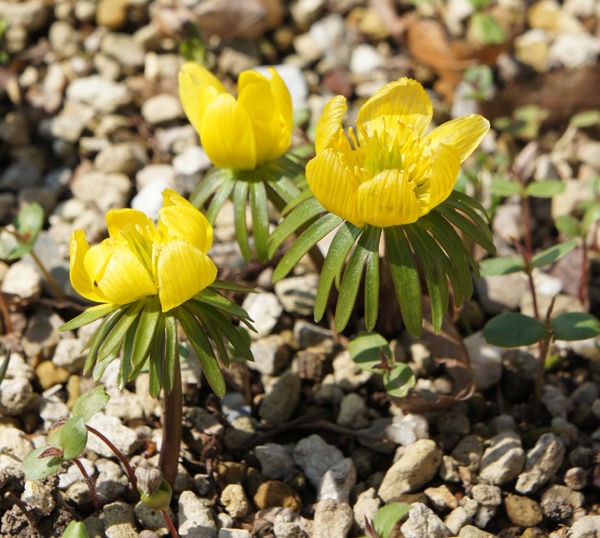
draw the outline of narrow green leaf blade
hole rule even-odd
[[[227,169],[215,168],[210,170],[203,179],[190,197],[190,201],[196,208],[202,208],[209,197],[218,189],[221,184],[231,181],[232,177],[231,171]]]
[[[122,317],[127,310],[127,307],[120,307],[108,314],[106,318],[96,330],[93,335],[87,343],[90,347],[83,370],[84,375],[88,375],[97,359],[98,351],[100,347],[110,332]]]
[[[263,181],[256,181],[251,184],[250,188],[251,210],[253,222],[253,229],[254,245],[257,257],[259,261],[266,261],[268,257],[269,221],[268,210],[268,202],[266,189]]]
[[[76,329],[93,322],[109,314],[119,308],[119,305],[109,304],[100,304],[88,308],[81,314],[59,327],[58,331],[68,331]]]
[[[230,177],[220,182],[218,189],[214,195],[205,214],[208,221],[213,225],[217,216],[224,204],[231,194],[235,184],[234,178]]]
[[[495,276],[504,275],[525,270],[525,264],[522,258],[514,258],[500,257],[498,258],[489,258],[480,262],[481,272],[481,276]]]
[[[422,321],[422,307],[421,288],[418,271],[408,242],[400,226],[385,228],[384,234],[386,249],[386,257],[390,265],[390,271],[397,298],[407,330],[413,335],[418,337],[421,331]]]
[[[362,229],[357,227],[346,221],[345,220],[337,231],[331,243],[325,258],[319,279],[315,301],[314,312],[314,318],[317,322],[322,318],[326,308],[328,299],[332,284],[334,279],[338,279],[347,256],[351,248]]]
[[[143,304],[143,300],[139,300],[127,307],[124,313],[116,323],[98,350],[98,360],[101,360],[117,350],[122,345],[125,335],[130,327],[138,318]]]
[[[550,198],[565,191],[565,183],[560,180],[542,180],[540,181],[535,181],[528,184],[525,190],[525,194],[531,197],[546,198]]]
[[[164,350],[163,375],[162,379],[164,390],[168,393],[170,393],[173,387],[174,381],[174,376],[176,373],[176,361],[180,361],[179,352],[179,345],[177,331],[177,326],[175,318],[171,315],[167,315],[165,319],[165,339]]]
[[[582,340],[595,337],[600,335],[600,320],[593,315],[585,312],[566,312],[554,317],[551,322],[554,339],[570,341],[577,340]]]
[[[242,181],[238,181],[235,186],[233,192],[234,220],[236,238],[242,255],[247,262],[251,257],[249,243],[247,222],[246,219],[246,209],[248,198],[248,194],[249,186],[247,182]]]
[[[361,236],[360,241],[364,241],[368,254],[365,264],[364,300],[365,310],[365,326],[369,331],[374,329],[378,316],[380,283],[379,260],[379,242],[381,235],[381,228],[370,227],[365,234]]]
[[[342,223],[343,219],[330,213],[313,223],[299,236],[290,249],[281,260],[275,269],[272,278],[273,283],[280,280],[287,275],[304,255],[326,235]]]
[[[165,347],[165,332],[164,327],[161,327],[160,333],[157,334],[153,340],[151,346],[151,351],[148,362],[149,366],[149,391],[152,397],[157,397],[163,386],[164,375]]]
[[[520,184],[516,181],[507,180],[499,178],[493,178],[490,183],[490,192],[494,195],[503,197],[507,197],[520,194],[522,188]]]
[[[505,313],[497,316],[488,321],[483,330],[483,334],[488,343],[501,347],[515,347],[532,345],[542,339],[546,336],[546,330],[543,324],[537,319],[518,313]]]
[[[553,246],[533,256],[530,263],[532,267],[540,268],[553,263],[557,261],[579,245],[579,240],[574,238],[568,241]]]
[[[130,376],[129,380],[133,379],[140,371],[149,353],[154,336],[160,331],[156,330],[161,326],[161,306],[158,297],[151,297],[146,300],[139,317],[139,321],[135,334],[135,338],[133,344],[132,356],[133,370]]]

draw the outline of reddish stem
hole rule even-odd
[[[80,460],[78,458],[74,458],[73,461],[80,471],[90,491],[93,506],[95,511],[100,511],[101,507],[96,491],[95,487],[91,479]]]
[[[170,532],[172,538],[179,538],[179,535],[177,530],[169,514],[168,510],[164,509],[161,512],[161,513]]]

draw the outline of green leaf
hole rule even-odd
[[[121,307],[119,305],[109,304],[100,304],[88,308],[81,314],[59,327],[58,331],[70,331],[81,327],[106,316]]]
[[[203,207],[207,199],[224,183],[232,181],[232,170],[213,167],[206,175],[195,190],[190,197],[190,202],[195,206],[200,209]]]
[[[505,313],[497,316],[488,321],[483,330],[483,334],[488,343],[501,347],[515,347],[532,345],[542,339],[546,336],[546,330],[543,324],[537,319],[518,313]]]
[[[347,324],[354,308],[359,286],[362,278],[363,268],[368,258],[371,254],[378,256],[378,251],[379,237],[382,229],[373,227],[367,227],[360,236],[351,255],[345,268],[339,290],[335,314],[335,326],[337,332],[341,332]],[[378,279],[371,284],[377,284],[377,290],[370,290],[378,295],[374,301],[378,301],[379,286],[378,288]],[[369,317],[377,316],[377,311],[369,313]],[[371,308],[375,305],[371,304]]]
[[[379,538],[390,538],[397,523],[406,517],[410,509],[410,504],[406,503],[396,502],[381,507],[377,512],[374,519],[374,526]]]
[[[378,333],[374,332],[361,332],[353,339],[348,344],[348,351],[352,359],[358,367],[364,370],[377,373],[382,373],[381,363],[383,354],[388,361],[392,361],[392,356],[388,341]]]
[[[595,125],[600,124],[600,110],[589,110],[587,111],[581,112],[572,116],[570,122],[574,126],[578,128],[584,128],[591,127]]]
[[[520,194],[522,190],[521,184],[516,181],[506,180],[498,178],[492,178],[490,185],[490,192],[494,195],[504,197],[508,197]]]
[[[233,177],[230,177],[219,184],[218,189],[214,195],[205,214],[208,221],[213,225],[217,216],[224,204],[230,196],[235,184]]]
[[[192,301],[197,301],[214,307],[218,309],[226,315],[242,320],[250,320],[248,313],[241,307],[237,305],[227,298],[215,291],[209,288],[205,288],[194,297]]]
[[[99,385],[78,397],[72,409],[72,416],[78,416],[83,418],[84,422],[86,422],[96,413],[105,407],[110,398],[110,396],[106,393],[104,385]]]
[[[600,218],[600,202],[593,202],[589,204],[586,204],[581,226],[584,234],[588,232],[592,225],[596,223]]]
[[[470,28],[477,40],[484,45],[499,45],[504,43],[507,38],[505,33],[502,27],[492,15],[481,12],[476,12],[471,16],[470,23]]]
[[[176,367],[176,361],[180,361],[179,350],[179,345],[177,331],[177,326],[175,318],[171,315],[167,315],[165,319],[165,333],[164,352],[163,373],[162,382],[165,392],[170,393],[173,387]]]
[[[364,295],[365,325],[368,330],[373,330],[377,321],[378,316],[380,284],[379,259],[378,246],[381,229],[378,229],[377,241],[374,250],[370,250],[366,262],[364,290]]]
[[[204,374],[211,388],[217,396],[222,397],[225,393],[226,388],[223,374],[208,340],[204,334],[202,328],[192,313],[183,306],[177,308],[174,313],[181,324],[182,328],[186,335],[200,362]]]
[[[271,191],[269,198],[270,200],[273,193],[275,194],[287,205],[294,201],[300,193],[300,191],[294,182],[287,177],[281,176],[267,183],[267,189]]]
[[[311,224],[296,240],[290,249],[281,260],[275,269],[271,281],[276,282],[286,276],[306,253],[324,237],[330,232],[342,223],[343,219],[331,213],[329,213]]]
[[[134,322],[129,327],[125,334],[121,351],[121,357],[118,374],[117,382],[119,390],[123,389],[127,383],[134,368],[133,363],[133,356],[135,336],[139,324],[140,316],[138,316]]]
[[[525,263],[522,258],[517,258],[500,257],[496,258],[489,258],[480,262],[481,276],[493,276],[504,275],[525,270]]]
[[[251,287],[240,285],[230,281],[216,279],[209,287],[215,290],[222,290],[235,292],[248,293],[258,293],[257,290]]]
[[[578,237],[582,235],[582,232],[579,221],[574,217],[570,215],[564,215],[558,216],[555,220],[555,225],[559,232],[568,237]]]
[[[388,374],[384,374],[384,386],[386,391],[390,396],[398,398],[404,398],[408,394],[409,390],[416,385],[416,379],[413,371],[407,364],[401,363],[396,363]]]
[[[149,354],[153,339],[162,325],[161,320],[161,307],[157,295],[146,299],[143,307],[139,316],[139,322],[136,329],[132,352],[132,358],[133,370],[129,376],[129,381],[135,378],[140,371]]]
[[[63,450],[63,459],[70,460],[79,456],[83,451],[87,443],[88,433],[83,416],[72,416],[62,425],[58,431],[58,444]]]
[[[564,192],[565,188],[565,183],[560,180],[543,180],[541,181],[535,181],[528,184],[525,190],[525,194],[528,196],[542,198],[550,198],[555,195]]]
[[[591,314],[583,312],[567,312],[558,315],[551,320],[552,329],[554,338],[558,340],[565,340],[569,341],[576,340],[582,340],[595,337],[600,335],[600,320]]]
[[[40,457],[40,455],[50,448],[47,444],[32,450],[23,460],[20,466],[20,468],[25,474],[27,480],[42,480],[56,473],[65,461],[62,457],[52,456]]]
[[[337,231],[331,243],[325,258],[319,279],[315,301],[314,312],[314,319],[318,322],[322,318],[326,308],[332,284],[334,279],[339,282],[340,275],[346,258],[358,235],[362,232],[362,228],[358,228],[345,220]]]
[[[314,197],[310,197],[297,205],[292,209],[279,224],[271,234],[269,240],[269,259],[273,256],[275,252],[284,241],[288,237],[317,216],[325,211],[319,202]]]
[[[164,375],[165,349],[165,331],[163,326],[161,329],[155,336],[151,344],[151,349],[148,362],[149,378],[149,391],[151,396],[156,398],[163,386]]]
[[[262,181],[256,181],[251,184],[250,189],[251,210],[253,222],[253,228],[254,246],[258,260],[263,262],[268,259],[269,220],[268,211],[268,204],[266,188]]]
[[[144,302],[142,299],[133,303],[126,308],[125,312],[116,323],[105,340],[101,344],[98,350],[97,360],[101,360],[111,354],[116,353],[122,344],[126,333],[131,325],[137,321]]]
[[[249,244],[249,236],[246,218],[246,209],[248,196],[249,184],[243,181],[238,181],[235,186],[233,192],[234,219],[236,239],[240,248],[240,252],[246,261],[250,260],[251,256]]]
[[[90,538],[86,527],[83,522],[76,521],[72,520],[69,524],[63,533],[61,538]]]
[[[551,264],[557,261],[579,245],[578,239],[572,239],[570,240],[553,246],[537,254],[531,259],[530,264],[533,267],[540,268]]]
[[[422,321],[422,306],[421,289],[418,271],[407,239],[401,226],[385,228],[384,232],[386,251],[386,258],[389,262],[392,279],[403,319],[408,331],[413,335],[418,337],[421,331]]]
[[[211,347],[222,364],[226,367],[229,365],[229,356],[223,340],[223,335],[213,319],[207,312],[206,307],[197,302],[190,301],[186,306],[194,315],[200,323],[203,329],[207,334],[210,339]]]

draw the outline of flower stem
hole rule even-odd
[[[161,513],[170,532],[172,538],[179,538],[179,535],[177,530],[169,514],[168,510],[164,509],[161,512]]]
[[[163,433],[159,461],[159,467],[165,479],[171,487],[173,486],[177,470],[181,440],[182,406],[182,386],[179,360],[174,360],[173,385],[171,392],[164,394],[163,411],[162,420],[163,424]]]
[[[95,487],[91,479],[80,460],[77,458],[73,458],[72,462],[73,461],[80,471],[90,491],[93,506],[95,511],[101,511],[101,506],[97,494]]]
[[[95,435],[106,444],[109,448],[121,462],[125,468],[127,474],[132,487],[133,492],[136,499],[139,498],[139,493],[137,487],[137,480],[134,472],[127,459],[123,453],[103,434],[94,428],[88,425],[86,426],[89,432]]]

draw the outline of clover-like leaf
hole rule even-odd
[[[70,460],[79,456],[83,451],[87,443],[88,433],[83,417],[79,416],[72,416],[62,425],[57,428],[49,437],[49,443],[53,446],[58,446],[62,450],[64,460]]]
[[[497,316],[488,321],[483,330],[483,334],[488,343],[502,347],[515,347],[532,345],[546,336],[546,329],[540,321],[534,318],[518,313],[505,313]]]
[[[77,417],[81,417],[85,423],[97,412],[104,408],[110,397],[106,392],[104,385],[99,385],[78,397],[72,409],[72,416]]]
[[[600,320],[591,314],[584,312],[566,312],[554,317],[551,321],[552,329],[554,338],[558,340],[567,340],[567,341],[588,339],[600,335]]]
[[[348,351],[352,359],[361,369],[373,372],[381,373],[381,368],[382,358],[391,361],[392,357],[388,342],[384,337],[375,332],[362,332],[348,343]]]
[[[410,509],[410,503],[394,502],[381,507],[377,512],[374,519],[374,526],[379,538],[388,538],[392,536],[392,533],[397,524],[406,517]]]
[[[414,387],[416,383],[416,379],[413,370],[407,364],[401,363],[395,363],[389,373],[384,374],[384,384],[386,392],[391,396],[399,398],[405,397],[410,389]]]
[[[71,521],[63,533],[61,538],[90,538],[86,527],[83,522],[75,521]]]
[[[579,242],[576,238],[553,246],[537,254],[531,259],[530,263],[532,267],[540,268],[551,264],[557,261],[563,257],[569,252],[578,246]]]
[[[56,473],[65,461],[60,455],[60,451],[56,449],[56,452],[52,451],[48,454],[48,449],[53,448],[46,445],[32,450],[23,460],[20,467],[25,474],[27,480],[42,480]],[[48,455],[44,455],[45,451]]]

